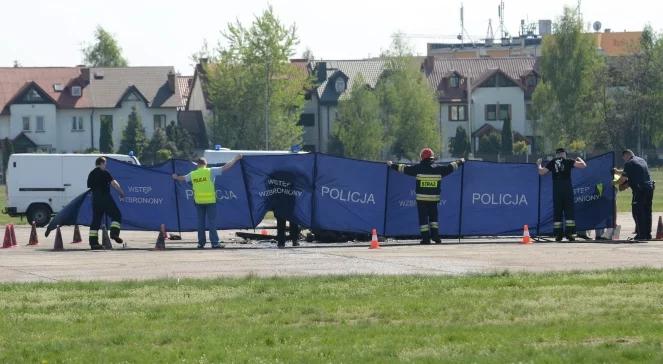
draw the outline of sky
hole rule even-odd
[[[92,41],[95,28],[100,24],[116,37],[131,66],[173,66],[183,75],[193,74],[191,55],[200,49],[205,41],[213,48],[222,40],[221,33],[229,22],[239,21],[247,25],[271,4],[283,23],[296,25],[300,42],[294,57],[300,56],[309,47],[317,59],[353,59],[377,56],[390,45],[392,35],[399,31],[407,35],[418,54],[425,55],[427,42],[448,41],[460,32],[460,1],[388,0],[335,0],[331,1],[277,0],[204,1],[198,0],[119,0],[109,1],[87,0],[33,0],[5,2],[0,23],[0,67],[12,66],[16,59],[23,66],[74,66],[82,63],[81,49]],[[657,32],[663,29],[663,1],[631,0],[625,3],[600,0],[583,0],[580,7],[586,22],[598,21],[614,31],[640,30],[649,23]],[[577,1],[553,0],[541,1],[505,0],[505,25],[510,34],[517,34],[521,18],[533,22],[543,19],[556,20],[565,5],[576,7]],[[499,0],[464,0],[465,29],[475,39],[485,38],[490,18],[497,34]]]

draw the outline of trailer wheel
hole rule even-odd
[[[37,227],[42,227],[46,226],[49,222],[51,218],[52,212],[51,208],[45,204],[32,204],[26,214],[27,219],[30,224],[34,221]]]

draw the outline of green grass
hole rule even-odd
[[[19,225],[20,224],[25,224],[27,223],[25,219],[15,218],[9,216],[1,212],[6,206],[6,185],[0,185],[0,225],[13,224]]]
[[[591,273],[531,275],[527,274],[457,277],[402,277],[352,276],[346,277],[196,280],[107,283],[0,284],[0,362],[56,362],[89,363],[95,362],[212,363],[221,362],[282,363],[346,362],[369,363],[407,362],[469,362],[492,363],[523,362],[569,363],[586,362],[663,362],[663,270],[640,269]]]
[[[658,168],[654,169],[652,168],[650,172],[654,181],[657,181],[662,184],[655,189],[653,203],[653,212],[659,212],[663,211],[663,168]],[[617,193],[617,206],[618,212],[631,212],[632,193],[630,189]]]

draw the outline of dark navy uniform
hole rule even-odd
[[[441,185],[441,179],[457,170],[462,165],[462,161],[456,161],[444,166],[434,164],[432,160],[426,159],[415,165],[409,166],[402,164],[392,165],[391,168],[405,174],[416,177],[416,201],[417,205],[422,244],[429,244],[432,236],[432,240],[440,244],[438,216],[438,205],[440,201]]]
[[[560,157],[549,161],[545,167],[552,173],[553,185],[553,200],[554,214],[553,218],[554,224],[554,234],[557,240],[561,240],[564,232],[571,241],[575,232],[576,224],[574,210],[574,197],[571,176],[571,171],[575,165],[575,160]],[[565,221],[565,230],[563,223]]]
[[[632,211],[636,226],[636,239],[651,239],[652,221],[652,203],[655,184],[651,177],[646,160],[639,157],[635,156],[628,161],[624,165],[623,175],[628,178],[628,182],[633,194],[632,203]]]
[[[110,237],[119,242],[119,238],[121,223],[121,214],[110,193],[110,183],[114,180],[109,172],[98,167],[90,172],[87,181],[87,186],[92,190],[92,201],[93,217],[90,227],[89,240],[91,245],[99,245],[98,234],[104,214],[111,218],[110,231]]]

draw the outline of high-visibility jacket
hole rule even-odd
[[[416,177],[416,201],[440,202],[441,184],[442,178],[452,173],[462,164],[456,161],[444,166],[438,165],[429,160],[424,160],[418,164],[409,166],[402,164],[393,164],[391,168],[405,174]]]
[[[194,198],[195,204],[212,204],[216,203],[216,193],[214,183],[212,176],[212,172],[210,168],[199,168],[191,172],[191,181],[193,188]]]

